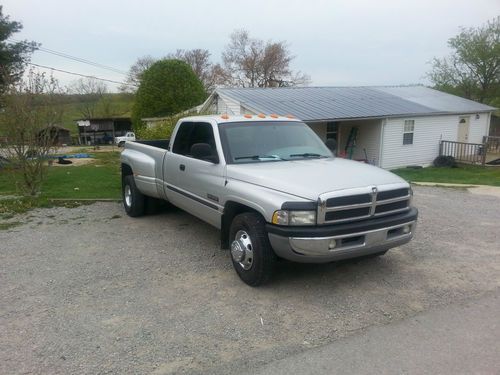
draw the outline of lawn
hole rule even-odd
[[[93,155],[96,160],[90,164],[79,166],[49,167],[46,177],[42,185],[40,197],[31,198],[0,200],[0,213],[21,212],[34,207],[52,206],[54,199],[84,200],[93,199],[121,199],[119,152],[97,152]],[[2,170],[0,174],[0,195],[20,195],[19,191],[16,187],[16,183],[19,179],[18,171],[12,170]]]
[[[467,165],[460,165],[456,168],[441,168],[431,167],[419,169],[414,169],[408,168],[398,169],[391,171],[409,181],[416,182],[456,183],[461,184],[500,186],[500,167],[486,167]]]

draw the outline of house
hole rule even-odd
[[[78,127],[79,136],[78,137],[80,144],[107,144],[112,143],[115,136],[123,136],[127,132],[132,130],[132,123],[130,117],[104,117],[102,118],[79,119],[75,120]]]
[[[304,87],[282,88],[220,88],[215,90],[201,107],[200,112],[207,113],[236,115],[247,114],[267,114],[292,115],[308,124],[324,141],[331,138],[337,141],[339,153],[346,153],[354,159],[367,161],[383,168],[389,169],[413,165],[430,165],[439,152],[440,141],[445,140],[458,142],[481,143],[484,136],[488,135],[491,115],[495,108],[469,100],[422,86],[377,86],[375,87]],[[348,138],[355,138],[354,147],[348,147]]]
[[[59,126],[52,125],[45,128],[39,131],[37,135],[39,139],[52,140],[52,145],[57,146],[70,145],[72,142],[70,130]]]

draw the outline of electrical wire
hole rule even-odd
[[[117,84],[134,87],[138,87],[136,85],[130,84],[123,82],[97,77],[95,76],[82,74],[80,73],[72,72],[56,68],[38,64],[32,63],[27,63],[30,65],[51,70],[64,73],[78,76],[86,78],[90,78]]]
[[[58,56],[89,65],[103,69],[109,70],[119,74],[125,75],[129,74],[127,72],[102,64],[85,59],[70,55],[66,53],[57,51],[40,46],[36,47],[36,51],[40,51]],[[25,41],[17,40],[18,39],[9,38],[8,40],[9,42],[29,44]]]

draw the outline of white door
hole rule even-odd
[[[458,130],[457,141],[466,143],[469,142],[469,117],[460,117],[458,126]]]

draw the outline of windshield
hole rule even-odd
[[[276,121],[264,122],[253,122],[227,123],[219,124],[219,130],[224,147],[225,156],[228,163],[246,163],[272,161],[307,159],[332,157],[331,152],[311,128],[302,122],[281,122]]]

